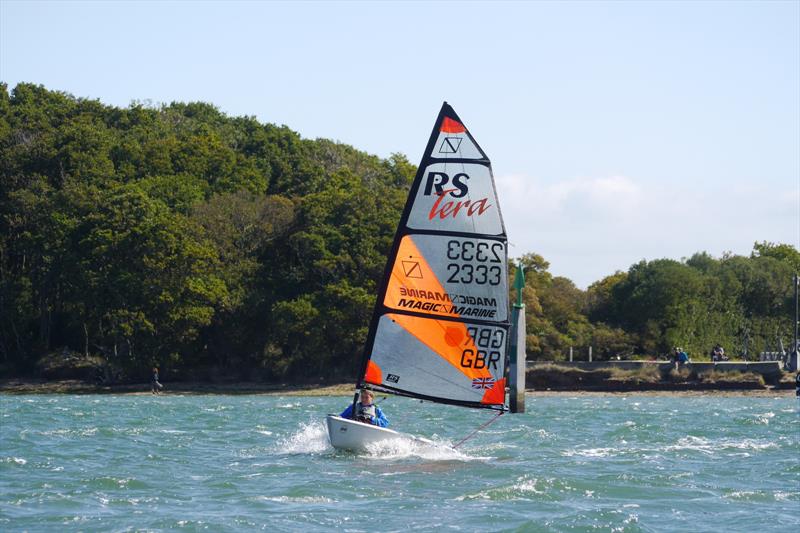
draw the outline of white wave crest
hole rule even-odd
[[[768,413],[759,414],[755,415],[755,424],[768,425],[770,420],[775,417],[775,412],[766,412]]]
[[[67,437],[79,437],[94,436],[98,431],[98,427],[90,427],[88,428],[64,429],[58,429],[43,431],[39,433],[44,436]]]
[[[777,443],[769,442],[761,442],[754,439],[747,438],[738,440],[730,439],[725,439],[714,441],[702,437],[689,436],[679,439],[675,445],[665,447],[664,450],[668,452],[695,451],[709,455],[724,451],[736,450],[755,451],[759,451],[778,447]]]
[[[281,503],[335,503],[335,500],[322,496],[300,496],[296,497],[288,496],[260,496],[256,498],[262,501],[269,501]]]
[[[638,524],[639,518],[637,514],[633,513],[628,515],[622,522],[623,526],[612,528],[611,531],[613,533],[623,533],[630,525],[634,524]]]
[[[224,411],[229,410],[232,408],[224,405],[220,405],[215,407],[209,408],[202,408],[203,411],[212,413],[215,412],[220,412]]]
[[[614,448],[592,448],[588,449],[578,449],[566,450],[562,452],[562,456],[571,457],[575,456],[582,457],[591,457],[595,458],[600,457],[608,457],[615,454],[621,453],[621,451]]]
[[[312,422],[307,424],[303,423],[299,429],[287,438],[279,441],[278,445],[277,453],[282,454],[300,454],[319,453],[328,451],[332,449],[325,426],[322,422]]]
[[[437,440],[433,441],[401,437],[394,439],[390,439],[369,444],[367,448],[367,453],[369,458],[392,459],[402,459],[410,457],[415,457],[431,461],[439,461],[452,460],[467,461],[486,458],[474,457],[452,447],[451,442],[444,440]]]
[[[539,497],[546,494],[548,489],[552,487],[552,480],[532,478],[525,476],[519,477],[510,485],[493,488],[475,493],[468,494],[456,497],[455,501],[476,500],[525,500]]]

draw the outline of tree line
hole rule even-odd
[[[326,139],[306,140],[287,127],[261,123],[253,117],[229,117],[207,103],[176,103],[158,106],[135,103],[124,109],[23,82],[12,89],[0,82],[0,367],[6,374],[29,372],[41,356],[60,349],[101,357],[130,376],[139,376],[154,363],[201,379],[211,374],[257,379],[351,377],[356,371],[380,277],[416,167],[400,154],[383,159]],[[569,346],[593,346],[599,356],[657,354],[676,344],[698,352],[716,343],[753,350],[790,331],[792,302],[791,274],[800,270],[800,255],[792,245],[757,243],[750,257],[696,255],[685,261],[660,260],[640,263],[580,290],[568,279],[552,275],[544,258],[532,253],[519,258],[528,275],[524,295],[528,310],[528,350],[530,358],[563,359]]]
[[[547,271],[548,264],[540,255],[528,254],[521,259],[528,276],[523,296],[527,312],[527,346],[529,357],[557,360],[565,360],[572,346],[581,353],[580,358],[586,360],[589,345],[596,360],[637,356],[666,356],[676,347],[681,347],[696,359],[707,358],[715,345],[722,345],[728,354],[753,360],[763,351],[790,351],[794,333],[794,274],[800,271],[800,253],[791,245],[761,242],[755,243],[750,257],[729,254],[717,259],[702,251],[685,260],[661,259],[636,263],[626,272],[616,272],[590,285],[586,291],[580,290],[567,278],[554,276]]]

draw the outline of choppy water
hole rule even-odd
[[[429,530],[496,531],[797,531],[800,524],[800,417],[794,397],[664,397],[634,396],[528,397],[528,414],[504,416],[457,451],[397,444],[359,455],[331,449],[322,420],[325,413],[341,411],[348,397],[198,396],[0,396],[0,530],[61,531],[155,530],[382,531]],[[390,397],[382,404],[395,428],[454,444],[493,414]]]

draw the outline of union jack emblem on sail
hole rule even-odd
[[[472,380],[472,388],[477,389],[492,389],[495,383],[495,379],[491,377],[486,378],[476,378]]]

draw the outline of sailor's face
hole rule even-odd
[[[362,394],[362,403],[366,405],[368,405],[372,403],[373,397],[371,393],[367,392],[363,393]]]

